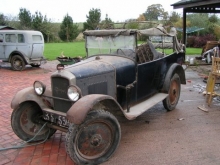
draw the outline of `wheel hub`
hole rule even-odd
[[[100,146],[98,145],[101,143],[102,139],[101,135],[97,134],[96,134],[92,136],[91,139],[90,144],[96,147],[96,146]]]

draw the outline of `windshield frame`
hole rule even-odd
[[[135,53],[137,45],[137,41],[136,34],[134,33],[130,35],[114,35],[94,36],[91,35],[85,37],[86,40],[85,45],[87,56],[87,58],[93,56],[106,54],[107,55],[111,55],[124,56],[132,59],[133,61],[135,57]]]

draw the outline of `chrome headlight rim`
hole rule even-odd
[[[81,91],[78,87],[74,85],[70,85],[67,90],[67,95],[70,100],[75,102],[79,100],[80,99],[82,95],[81,96]]]
[[[36,94],[40,96],[43,95],[46,89],[46,85],[45,85],[40,81],[35,81],[33,85],[34,90]]]

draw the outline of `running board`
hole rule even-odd
[[[124,109],[123,112],[125,116],[128,120],[132,120],[136,118],[137,117],[142,114],[150,108],[152,107],[163,100],[168,96],[168,94],[162,93],[158,93],[154,95],[148,99],[142,102],[131,107],[130,108],[130,112],[127,112],[127,109]]]

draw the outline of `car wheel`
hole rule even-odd
[[[77,164],[99,164],[109,159],[114,152],[117,148],[119,144],[121,137],[121,133],[120,126],[117,120],[113,115],[106,111],[100,110],[95,110],[90,112],[89,112],[85,120],[82,124],[78,125],[70,124],[68,132],[66,135],[66,150],[72,160]]]
[[[164,85],[169,87],[168,91],[168,95],[169,94],[167,98],[163,100],[163,104],[164,108],[168,110],[169,111],[174,110],[178,102],[180,96],[181,86],[180,79],[178,74],[174,74],[172,78],[170,79],[171,80],[164,83],[168,83],[170,84]]]
[[[18,71],[22,71],[25,67],[25,62],[21,56],[17,55],[16,55],[12,57],[11,61],[11,65],[12,69]]]
[[[11,125],[14,132],[19,138],[25,141],[27,141],[33,138],[38,131],[42,128],[43,124],[38,124],[40,123],[36,121],[42,116],[42,112],[38,105],[34,103],[27,102],[22,104],[18,107],[19,108],[14,109],[11,116]],[[52,136],[56,131],[56,129],[48,128],[50,127],[45,126],[41,131],[31,142],[39,141],[41,140],[45,140],[48,136],[48,138]]]
[[[39,64],[29,64],[33,67],[39,67],[41,65]]]

